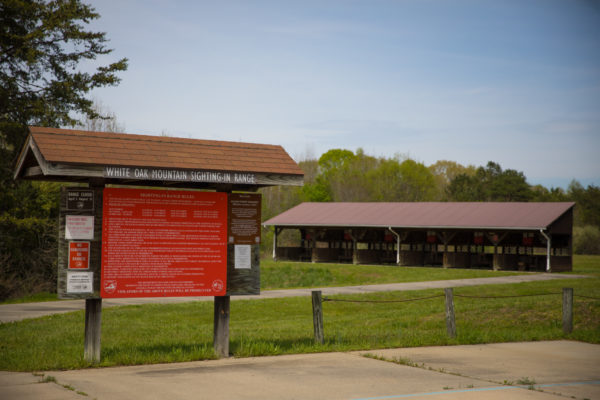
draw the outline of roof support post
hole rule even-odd
[[[353,231],[350,228],[350,231],[349,235],[352,241],[352,262],[354,265],[358,264],[358,255],[357,244],[357,240]]]
[[[539,229],[542,236],[546,239],[547,244],[546,265],[546,272],[551,272],[551,237],[545,233],[543,229]]]
[[[399,265],[400,263],[400,255],[401,239],[399,234],[392,229],[392,227],[388,227],[388,229],[391,233],[395,235],[397,239],[397,243],[396,260],[396,264]]]
[[[493,243],[494,249],[493,260],[492,264],[493,270],[500,270],[505,268],[503,258],[503,256],[498,254],[498,246],[508,234],[508,232],[504,232],[500,237],[498,234],[487,233],[488,240]]]
[[[455,267],[455,261],[450,261],[450,256],[448,250],[448,243],[456,236],[457,232],[452,232],[444,231],[442,234],[436,233],[437,236],[443,244],[443,256],[442,263],[444,268]]]
[[[280,233],[281,232],[283,228],[279,228],[276,226],[274,227],[273,244],[273,260],[276,261],[277,259],[277,255],[276,251],[277,247],[277,241],[278,233]]]

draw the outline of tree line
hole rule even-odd
[[[333,149],[323,154],[319,159],[305,159],[298,163],[305,173],[304,187],[273,187],[262,189],[263,201],[263,219],[268,219],[302,202],[380,202],[453,201],[520,201],[557,202],[572,201],[576,203],[574,214],[574,248],[577,253],[590,254],[600,254],[600,187],[592,185],[585,188],[574,179],[566,190],[561,188],[547,188],[541,185],[529,185],[525,173],[512,169],[503,169],[498,163],[491,161],[484,166],[462,165],[454,161],[442,160],[428,166],[411,158],[398,155],[390,158],[369,156],[361,148],[355,152],[344,149]]]

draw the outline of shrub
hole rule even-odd
[[[590,225],[580,227],[575,227],[573,231],[573,245],[574,253],[579,254],[600,254],[600,230],[598,227]]]
[[[57,231],[56,220],[44,218],[29,218],[21,219],[5,215],[0,217],[0,300],[35,293],[41,291],[56,291]]]

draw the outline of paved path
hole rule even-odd
[[[233,296],[232,300],[239,300],[310,296],[312,290],[321,290],[324,295],[368,293],[386,291],[404,291],[496,284],[503,284],[561,279],[589,278],[584,275],[571,275],[540,273],[529,273],[531,274],[497,277],[418,282],[336,287],[305,289],[295,289],[273,290],[263,291],[259,296]],[[16,321],[29,318],[34,318],[54,314],[81,310],[85,309],[85,300],[66,300],[46,302],[0,305],[0,323]],[[212,301],[214,297],[178,297],[174,298],[144,298],[122,299],[104,299],[102,303],[103,308],[115,306],[155,303],[177,303],[195,301]]]
[[[169,364],[46,372],[43,377],[27,373],[0,372],[0,398],[4,400],[83,400],[87,399],[108,400],[199,399],[222,400],[293,400],[379,400],[400,399],[423,400],[529,400],[600,399],[600,345],[566,341],[513,343],[484,345],[389,349],[368,352],[381,358],[364,357],[365,352],[309,354],[254,358],[228,359]],[[398,364],[385,360],[403,360],[419,367]],[[40,383],[44,378],[53,382]]]

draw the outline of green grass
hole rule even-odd
[[[440,280],[477,278],[516,275],[522,273],[517,271],[500,271],[469,269],[446,269],[439,267],[409,267],[341,264],[286,262],[277,262],[270,260],[261,260],[261,288],[265,290],[273,289],[319,287],[352,286],[358,285],[391,283],[414,282]]]
[[[573,255],[573,269],[572,273],[579,274],[585,274],[600,277],[600,255]]]
[[[575,297],[574,332],[566,335],[562,332],[561,311],[563,287],[573,287],[576,294],[600,298],[600,278],[587,278],[517,284],[456,288],[454,292],[458,338],[450,339],[446,334],[443,297],[412,302],[384,304],[325,302],[323,306],[325,341],[323,345],[315,344],[313,338],[311,299],[307,297],[257,300],[236,300],[231,303],[230,350],[237,357],[336,351],[363,350],[382,348],[566,339],[600,343],[600,300]],[[190,361],[216,358],[212,350],[213,302],[193,302],[180,304],[115,307],[102,310],[102,352],[100,366],[111,366]],[[84,312],[75,312],[19,322],[0,324],[0,370],[35,371],[82,368],[90,366],[83,358],[83,340]],[[338,298],[364,300],[370,299],[385,300],[409,299],[442,294],[441,290],[390,292],[334,297]],[[548,294],[536,297],[488,299],[463,298],[459,295],[496,296],[538,294]]]
[[[384,304],[324,302],[325,343],[319,346],[313,342],[311,298],[293,298],[233,301],[231,305],[230,350],[238,357],[334,351],[365,350],[380,348],[564,339],[600,343],[600,299],[600,260],[600,256],[574,256],[574,273],[591,275],[590,279],[570,279],[567,273],[562,280],[515,284],[457,288],[454,293],[458,336],[454,339],[447,338],[445,327],[443,297],[413,302]],[[107,308],[103,310],[101,366],[130,365],[212,359],[213,309],[212,302],[191,302],[171,305],[149,305]],[[83,360],[83,337],[84,315],[82,311],[11,323],[0,324],[0,370],[33,371],[84,368],[92,365]],[[262,262],[263,288],[334,286],[498,276],[516,273],[436,268],[287,263]],[[561,291],[564,286],[575,289],[574,332],[568,335],[562,333],[561,314]],[[371,294],[332,297],[361,300],[388,300],[409,299],[443,294],[441,290],[375,293]],[[532,297],[488,299],[463,298],[459,295],[482,296],[526,295],[540,293],[548,295]],[[35,300],[54,300],[54,295],[44,294]],[[581,298],[579,294],[597,299]]]
[[[42,292],[18,298],[8,299],[1,301],[0,300],[0,304],[11,304],[24,303],[37,302],[58,301],[57,293]]]
[[[439,267],[401,267],[389,265],[385,266],[320,263],[276,262],[270,259],[262,259],[261,264],[261,286],[262,290],[293,288],[322,287],[349,286],[371,284],[413,282],[505,276],[523,274],[523,272],[515,271],[499,271],[472,269],[460,269],[456,268],[446,269]],[[590,275],[600,277],[600,256],[594,255],[573,255],[573,271],[569,273]]]
[[[297,288],[348,286],[375,284],[411,282],[438,280],[461,279],[504,276],[522,274],[522,272],[514,271],[498,271],[471,269],[446,269],[438,267],[409,267],[362,265],[320,263],[276,262],[270,259],[262,259],[261,264],[261,290]],[[573,273],[580,274],[586,274],[600,277],[600,256],[575,255]],[[56,294],[48,293],[41,293],[17,299],[10,299],[0,303],[4,304],[30,302],[53,301],[58,300]]]

